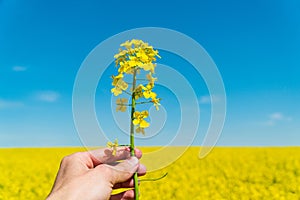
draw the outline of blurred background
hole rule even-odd
[[[130,29],[142,27],[164,27],[184,33],[201,44],[215,62],[223,79],[227,97],[227,112],[225,125],[217,146],[300,146],[300,81],[299,77],[300,73],[300,2],[296,0],[267,0],[223,1],[219,0],[207,1],[155,1],[148,2],[138,1],[99,1],[93,0],[85,1],[77,0],[73,1],[3,0],[0,3],[0,147],[59,146],[82,146],[75,128],[72,113],[72,91],[77,72],[87,55],[100,43],[111,36]],[[201,145],[210,117],[210,101],[205,84],[199,75],[199,83],[193,85],[196,91],[204,126],[200,123],[198,133],[192,145]],[[173,55],[162,51],[164,62],[178,68],[187,78],[191,80],[192,69]],[[110,98],[110,86],[108,82],[95,96],[104,95],[100,92],[107,89],[106,95]],[[167,141],[149,139],[149,145],[164,145]],[[107,81],[115,69],[112,65],[107,72]],[[173,129],[169,129],[167,138],[172,138]],[[174,123],[178,122],[178,118],[167,118]],[[115,127],[113,122],[108,126]],[[168,97],[173,95],[165,92]]]

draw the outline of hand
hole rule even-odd
[[[67,200],[71,199],[74,200],[78,199],[93,200],[101,200],[134,199],[134,190],[129,190],[125,192],[111,196],[112,189],[123,188],[129,188],[134,186],[134,182],[132,176],[136,171],[140,176],[146,174],[146,168],[138,162],[142,155],[142,151],[135,149],[135,153],[136,157],[130,157],[130,149],[127,147],[117,148],[116,155],[112,155],[112,150],[107,148],[86,152],[80,152],[64,157],[62,161],[54,184],[52,190],[47,199],[48,200]]]

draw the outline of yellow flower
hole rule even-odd
[[[114,87],[118,82],[120,80],[122,80],[123,76],[123,74],[121,73],[116,76],[112,76],[113,81],[112,84]]]
[[[112,87],[111,92],[116,96],[121,95],[123,90],[127,90],[128,86],[128,85],[125,81],[124,82],[122,78],[116,78],[112,77],[114,78],[113,85],[115,85],[115,88],[113,88]]]
[[[118,141],[119,140],[115,139],[114,143],[110,142],[111,141],[107,142],[107,147],[112,148],[112,155],[115,156],[117,151],[117,147],[120,145],[118,145]]]
[[[141,40],[134,39],[130,42],[134,45],[134,47],[142,46],[140,45],[146,44],[148,43],[145,43]]]
[[[135,67],[139,65],[139,62],[138,62],[134,60],[130,60],[129,59],[128,64],[130,67]]]
[[[127,41],[121,44],[120,46],[122,46],[128,49],[131,48],[132,44],[132,41],[131,43],[128,39]]]
[[[120,79],[116,85],[118,87],[123,90],[126,90],[128,88],[128,84],[124,81],[121,79]]]
[[[120,62],[120,66],[118,70],[119,73],[125,73],[129,74],[130,71],[132,71],[132,67],[130,65],[128,61],[123,61],[125,62]]]
[[[143,133],[141,134],[145,135],[145,132],[144,128],[139,127],[137,128],[136,129],[136,133]]]
[[[154,73],[154,69],[156,66],[156,65],[152,63],[149,63],[139,66],[146,71],[151,71],[149,72]]]
[[[147,55],[143,49],[142,49],[136,53],[136,56],[144,63],[150,62],[149,61],[149,56]]]
[[[149,114],[148,111],[144,111],[140,112],[139,111],[135,111],[133,115],[134,115],[133,125],[134,123],[134,125],[138,125],[138,127],[145,128],[146,128],[150,125],[149,124],[147,121],[143,120],[148,117]]]
[[[125,50],[119,49],[119,53],[114,56],[115,59],[119,59],[120,57],[124,57],[126,55],[127,51]]]
[[[116,87],[114,88],[112,88],[111,91],[114,95],[115,96],[117,96],[121,94],[122,92],[122,90],[120,88]]]
[[[152,98],[150,99],[155,99],[157,95],[156,93],[151,91],[152,90],[148,90],[148,91],[143,92],[144,97],[147,99]]]
[[[156,110],[159,110],[159,105],[162,105],[159,103],[160,99],[158,98],[152,98],[152,100],[151,100],[154,104],[154,105],[156,108]]]
[[[149,83],[145,86],[142,85],[143,90],[147,91],[148,90],[152,90],[154,86],[154,84]]]
[[[155,81],[157,81],[157,78],[154,78],[151,73],[150,73],[146,75],[146,77],[149,82],[149,83],[154,84]]]
[[[152,91],[152,90],[154,86],[155,85],[150,83],[145,86],[147,87],[142,86],[143,90],[144,90],[143,94],[146,99],[152,98],[150,99],[156,98],[157,94],[153,92]]]
[[[116,109],[117,113],[118,111],[125,112],[127,108],[127,105],[128,99],[124,98],[119,98],[116,100],[116,104],[118,105]]]
[[[140,85],[138,86],[137,86],[134,92],[134,96],[135,100],[139,99],[139,98],[143,97],[143,93],[142,89],[143,91],[142,87],[144,86]]]

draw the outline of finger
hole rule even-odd
[[[145,165],[141,164],[140,163],[137,171],[139,177],[140,176],[144,176],[146,174],[147,170]]]
[[[119,183],[118,183],[114,185],[113,189],[124,188],[130,188],[134,187],[134,181],[135,180],[131,179],[125,182]]]
[[[113,189],[122,188],[127,188],[134,187],[134,181],[132,178],[124,182],[115,184],[113,188]],[[138,176],[142,176],[146,174],[146,167],[144,165],[140,164],[137,173],[138,171]]]
[[[130,200],[134,199],[134,190],[127,190],[129,191],[125,191],[125,192],[114,195],[113,194],[110,198],[110,200]]]
[[[134,173],[138,170],[139,164],[139,160],[135,157],[131,157],[121,162],[114,166],[110,166],[112,170],[111,171],[111,176],[110,180],[112,184],[113,185],[115,185],[117,183],[125,182],[131,178]]]
[[[96,166],[100,164],[111,163],[113,163],[120,160],[124,160],[130,157],[131,156],[130,149],[129,147],[118,147],[115,155],[113,155],[113,149],[109,148],[106,148],[94,150],[89,151],[89,153],[93,162],[94,166]],[[139,160],[142,156],[142,152],[138,149],[135,149],[135,155]]]

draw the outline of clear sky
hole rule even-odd
[[[72,91],[77,72],[87,55],[101,42],[109,37],[126,30],[141,27],[162,27],[172,29],[186,34],[203,46],[217,65],[224,82],[227,98],[227,112],[225,126],[217,145],[256,146],[273,146],[300,145],[300,2],[296,0],[254,0],[236,1],[232,0],[192,1],[114,1],[84,0],[68,1],[54,0],[50,1],[30,0],[0,0],[0,146],[57,146],[82,145],[75,128],[72,113]],[[176,114],[176,101],[169,100],[165,107],[169,121],[163,131],[161,139],[150,139],[139,144],[152,145],[163,145],[172,138],[172,131],[177,127],[179,119]],[[206,88],[199,87],[196,91],[205,124],[209,118],[209,107]],[[162,51],[164,64],[185,66],[184,61],[176,60],[177,58]],[[200,130],[193,144],[198,146],[202,143],[205,128],[200,123]],[[108,130],[117,131],[113,124],[109,124],[109,116],[104,123]],[[182,66],[181,73],[187,76],[193,72]],[[167,91],[162,91],[166,98],[172,99],[174,95]],[[101,91],[111,90],[107,83],[97,95],[103,95]],[[108,78],[114,69],[110,68],[106,72]],[[96,96],[96,108],[101,109]]]

